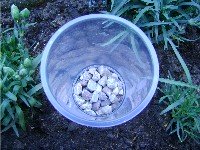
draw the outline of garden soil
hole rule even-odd
[[[160,112],[166,107],[158,103],[159,99],[162,94],[157,90],[150,104],[135,118],[119,126],[108,128],[93,128],[79,125],[65,118],[54,109],[43,92],[42,93],[39,98],[43,105],[40,109],[33,109],[31,114],[30,110],[26,117],[27,127],[26,131],[20,131],[20,137],[17,137],[11,129],[1,135],[1,146],[2,150],[17,150],[15,149],[38,150],[82,150],[86,149],[91,150],[102,150],[106,149],[121,150],[123,149],[128,150],[158,150],[162,149],[167,150],[175,149],[180,150],[195,150],[200,149],[200,146],[191,139],[188,139],[182,143],[180,143],[176,135],[169,135],[165,130],[169,116],[160,116]],[[105,10],[106,8],[99,3],[99,7],[93,8],[87,8],[87,1],[81,0],[52,0],[48,2],[43,0],[41,4],[33,5],[27,5],[31,12],[30,22],[38,22],[35,26],[30,28],[26,36],[27,45],[31,45],[35,43],[37,45],[31,50],[31,54],[35,55],[42,52],[49,39],[59,27],[73,19],[80,16],[92,13],[99,13],[100,10]],[[187,63],[191,71],[193,79],[196,84],[200,85],[200,41],[195,42],[181,43],[179,51]],[[176,59],[172,50],[164,51],[162,47],[156,46],[155,45],[160,65],[160,77],[166,77],[169,69],[171,71],[173,76],[177,79],[185,78],[179,63]],[[2,9],[2,21],[3,27],[12,26],[12,21],[10,17],[10,13],[8,9]],[[188,28],[187,31],[186,37],[193,38],[200,36],[200,31],[195,28]],[[23,9],[23,4],[19,6]],[[163,86],[160,83],[159,86]]]

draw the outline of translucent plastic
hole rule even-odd
[[[49,41],[44,51],[41,63],[41,76],[43,87],[48,98],[54,107],[63,115],[73,121],[83,125],[97,127],[105,127],[114,126],[125,122],[131,119],[141,112],[148,104],[152,98],[157,86],[159,75],[159,67],[157,57],[154,49],[151,43],[144,33],[140,29],[130,22],[122,18],[110,15],[98,14],[94,14],[92,15],[82,16],[67,23],[58,30]],[[87,114],[78,108],[73,99],[73,85],[74,81],[83,69],[92,65],[102,65],[109,66],[118,72],[124,80],[125,84],[126,93],[122,104],[118,110],[107,116],[103,117],[94,117]]]

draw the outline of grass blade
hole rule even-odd
[[[178,108],[176,107],[180,105],[185,101],[185,97],[184,97],[186,93],[188,90],[185,90],[180,97],[178,101],[177,99],[174,103],[171,104],[160,113],[160,115],[162,115],[175,108]]]
[[[143,24],[137,26],[142,27],[149,27],[161,25],[168,25],[174,23],[172,22],[150,22]]]
[[[42,53],[40,54],[36,57],[34,58],[32,62],[33,66],[33,68],[36,68],[39,64],[41,60],[42,56]]]
[[[30,106],[28,102],[24,96],[23,95],[19,95],[20,98],[29,108]]]
[[[183,59],[179,53],[175,45],[172,41],[172,40],[168,38],[167,40],[168,40],[173,50],[176,55],[176,56],[181,64],[182,68],[183,68],[186,75],[187,79],[190,84],[192,84],[192,79],[188,68]]]
[[[120,1],[122,2],[112,10],[111,14],[116,14],[124,5],[130,1],[131,0],[122,0],[124,1]]]
[[[164,49],[168,49],[168,44],[167,39],[168,35],[164,26],[162,26],[162,30],[163,34],[162,34],[164,41],[165,45],[164,43]]]
[[[16,135],[19,137],[19,133],[17,128],[15,124],[12,126],[12,127]]]
[[[170,105],[159,114],[162,115],[175,108],[180,105],[184,102],[184,97],[181,97],[180,99]]]
[[[162,97],[161,97],[159,101],[160,104],[164,99],[165,99],[172,96],[173,95],[166,95]]]
[[[12,93],[9,91],[8,92],[4,94],[10,99],[14,101],[17,101],[17,97]]]
[[[23,130],[25,130],[25,125],[24,114],[20,107],[17,105],[15,106],[17,115],[18,115],[19,123]]]
[[[12,122],[7,126],[1,130],[1,134],[2,133],[6,131],[12,127],[14,125],[15,121],[16,120],[12,120]]]
[[[31,96],[37,92],[38,90],[42,89],[42,84],[40,83],[38,84],[31,89],[26,93],[30,96]]]
[[[144,13],[152,8],[152,6],[148,6],[140,10],[138,14],[133,21],[134,24],[136,24],[139,20],[144,14]]]
[[[12,118],[14,119],[14,116],[13,111],[9,102],[6,108],[6,109]]]
[[[174,85],[178,86],[187,87],[195,89],[198,89],[196,90],[200,89],[200,86],[197,86],[186,83],[185,82],[177,81],[171,79],[159,78],[159,81],[163,83]]]

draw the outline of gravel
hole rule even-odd
[[[122,102],[122,101],[124,94],[124,84],[119,74],[115,71],[109,67],[103,65],[99,66],[95,65],[96,66],[91,66],[83,71],[76,81],[75,82],[73,86],[74,93],[74,99],[79,108],[83,111],[89,115],[96,116],[108,115],[114,111],[119,107]]]

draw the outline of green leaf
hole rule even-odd
[[[19,137],[19,133],[17,128],[15,124],[12,126],[12,127],[16,135]]]
[[[137,23],[142,16],[143,16],[145,12],[153,8],[151,7],[153,6],[148,6],[140,10],[136,17],[135,18],[134,20],[133,18],[133,23],[136,24],[137,24]]]
[[[0,106],[1,114],[0,118],[2,118],[0,120],[4,117],[5,113],[4,113],[6,108],[10,102],[8,99],[3,99],[3,100]]]
[[[9,91],[8,92],[4,94],[10,99],[14,101],[17,101],[17,97],[12,93]]]
[[[37,99],[36,102],[34,106],[35,107],[40,108],[42,105]]]
[[[111,11],[113,9],[115,2],[115,0],[111,0]]]
[[[146,3],[150,3],[148,4],[153,3],[154,3],[154,0],[140,0]]]
[[[20,12],[20,15],[25,18],[29,18],[30,14],[30,11],[26,8],[24,9]]]
[[[13,121],[9,123],[11,124],[8,125],[4,128],[3,128],[1,132],[4,132],[11,128],[15,123],[15,120],[11,120]]]
[[[158,26],[153,27],[156,29],[154,29],[155,35],[156,43],[158,43]]]
[[[177,121],[177,134],[180,141],[183,142],[180,136],[180,121]]]
[[[34,23],[29,23],[25,25],[26,28],[30,28],[28,27],[33,26],[38,23],[36,23],[36,22]]]
[[[36,68],[39,64],[41,60],[42,54],[43,53],[40,54],[32,60],[32,64],[33,68]]]
[[[30,106],[28,102],[24,96],[23,95],[19,95],[20,98],[29,108]]]
[[[174,22],[149,22],[147,23],[145,23],[137,26],[141,27],[149,27],[161,25],[170,25]]]
[[[15,106],[17,115],[19,120],[19,123],[23,130],[25,130],[25,125],[24,114],[20,107],[17,105]]]
[[[159,114],[162,115],[175,108],[180,105],[184,102],[184,97],[181,97],[180,99],[170,105]]]
[[[183,68],[189,83],[192,84],[192,79],[188,68],[183,59],[179,53],[174,43],[168,38],[167,39],[169,42],[171,46],[174,51],[174,52],[176,55],[176,56],[181,64],[181,65]]]
[[[13,4],[11,7],[11,12],[12,18],[16,21],[18,21],[20,16],[18,7]]]
[[[36,100],[32,97],[29,99],[28,100],[29,104],[33,107],[37,102],[37,100]]]
[[[177,23],[175,19],[172,18],[170,19],[179,30],[180,32],[181,30],[181,26]]]
[[[27,87],[27,81],[24,79],[21,80],[22,87]]]
[[[32,88],[26,93],[30,96],[31,96],[37,92],[38,90],[42,89],[42,84],[40,83],[38,84]]]
[[[3,127],[4,126],[8,126],[8,124],[9,124],[11,120],[11,116],[9,115],[8,115],[5,117],[4,118],[2,122]]]
[[[159,78],[159,80],[160,82],[174,85],[178,86],[187,87],[195,89],[198,89],[196,90],[200,89],[200,86],[198,86],[191,84],[179,81],[177,81],[169,79]]]
[[[15,85],[13,89],[13,94],[17,95],[19,91],[20,87],[19,85]]]
[[[115,7],[112,11],[111,14],[116,14],[124,5],[130,1],[131,0],[122,0],[120,4]]]
[[[164,49],[168,49],[168,42],[167,41],[168,35],[166,31],[165,26],[162,26],[162,30],[163,34],[162,33],[165,45],[164,43]]]
[[[6,109],[12,118],[14,119],[14,113],[11,107],[10,103],[9,102],[6,108]]]
[[[172,96],[173,95],[166,95],[162,97],[161,97],[159,101],[160,104],[164,99],[165,99]]]

